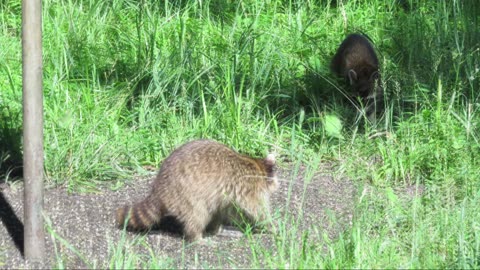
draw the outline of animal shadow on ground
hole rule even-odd
[[[344,84],[342,79],[332,75],[330,71],[323,67],[308,66],[307,64],[305,75],[299,79],[296,93],[293,104],[297,106],[290,109],[289,113],[292,114],[300,107],[304,110],[306,117],[317,117],[321,113],[331,113],[335,112],[339,114],[344,121],[346,121],[346,125],[353,125],[355,122],[355,117],[358,112],[357,109],[358,105],[353,97],[351,97],[349,90]]]
[[[173,216],[164,216],[157,224],[153,225],[150,229],[146,230],[139,230],[127,228],[127,231],[140,234],[153,234],[151,235],[161,234],[168,235],[173,237],[182,238],[184,237],[184,227],[182,223],[178,219]],[[222,225],[223,229],[230,230],[238,230],[243,232],[248,229],[246,224],[242,223],[231,222],[227,222]],[[204,235],[209,236],[213,236],[208,232]],[[254,232],[257,233],[257,231]]]
[[[14,243],[16,247],[19,251],[23,258],[24,254],[24,225],[16,215],[10,204],[8,202],[0,190],[0,219],[8,232]]]

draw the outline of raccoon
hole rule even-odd
[[[233,209],[239,209],[248,222],[255,226],[266,222],[269,208],[269,196],[278,188],[278,181],[276,175],[275,157],[271,153],[264,159],[254,158],[240,154],[222,144],[212,140],[201,139],[192,141],[183,145],[172,152],[164,161],[152,185],[151,191],[147,198],[132,206],[126,206],[117,210],[116,218],[119,228],[124,226],[132,230],[148,230],[154,225],[159,223],[161,219],[168,216],[173,217],[183,226],[183,232],[186,239],[191,242],[201,240],[204,233],[217,234],[222,224],[229,221],[229,216]]]
[[[383,90],[380,78],[378,58],[372,45],[366,37],[360,34],[349,34],[341,44],[333,58],[330,67],[333,73],[339,76],[344,77],[346,81],[351,87],[353,91],[353,97],[360,98],[365,106],[365,110],[371,119],[375,114],[377,110],[380,110],[383,105]]]

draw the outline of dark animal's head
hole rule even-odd
[[[380,74],[377,68],[364,66],[356,69],[355,68],[349,69],[347,75],[347,79],[349,83],[353,89],[354,95],[358,96],[362,98],[371,98],[377,93],[381,93],[382,89],[380,78]]]

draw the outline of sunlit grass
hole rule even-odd
[[[339,174],[345,175],[375,192],[361,193],[353,225],[337,239],[330,239],[317,231],[299,232],[293,220],[280,220],[281,233],[275,240],[276,250],[263,250],[261,243],[252,242],[252,254],[260,254],[265,261],[255,260],[256,266],[279,268],[478,268],[480,255],[478,204],[480,184],[479,147],[479,58],[479,4],[475,1],[283,1],[177,1],[171,2],[119,0],[113,1],[47,1],[43,2],[45,154],[45,171],[48,185],[67,184],[70,191],[88,191],[112,180],[131,179],[136,175],[145,173],[144,166],[157,166],[178,145],[196,138],[213,138],[252,156],[262,156],[274,150],[292,171],[301,162],[308,163],[313,174],[320,160],[335,163]],[[0,5],[0,170],[4,183],[15,177],[21,163],[21,2],[8,1]],[[377,123],[369,123],[350,102],[344,101],[345,85],[330,74],[328,64],[336,48],[347,33],[357,31],[367,33],[378,49],[386,91],[385,114]],[[110,267],[169,267],[153,253],[147,259],[128,252],[129,258],[112,242]],[[413,186],[424,189],[423,197],[403,200],[400,188]],[[323,239],[322,243],[311,243],[312,236]],[[293,236],[299,234],[304,236],[300,242]],[[60,260],[57,267],[65,267]]]

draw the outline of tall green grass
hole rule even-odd
[[[328,252],[324,252],[322,245],[308,242],[302,247],[286,234],[278,240],[282,265],[276,265],[273,259],[271,267],[371,268],[376,267],[451,267],[478,268],[479,248],[479,230],[476,213],[480,186],[478,129],[480,36],[478,35],[480,6],[476,1],[380,1],[376,0],[322,1],[128,1],[57,1],[45,0],[43,5],[44,88],[45,126],[45,168],[48,184],[66,184],[72,190],[96,189],[99,183],[144,173],[144,166],[157,166],[176,146],[192,139],[204,137],[216,139],[244,153],[262,157],[268,151],[275,151],[293,162],[314,161],[320,157],[338,165],[339,172],[379,191],[360,200],[353,226],[338,239],[326,239]],[[18,176],[21,163],[21,5],[17,0],[0,3],[0,142],[0,171],[4,182]],[[346,33],[362,31],[372,39],[379,53],[387,97],[384,117],[374,124],[356,120],[358,113],[353,105],[344,101],[342,91],[349,90],[328,71],[328,62]],[[422,199],[400,202],[391,190],[416,184],[425,189]],[[260,246],[253,245],[253,252],[263,252]],[[283,226],[295,226],[285,220]]]

